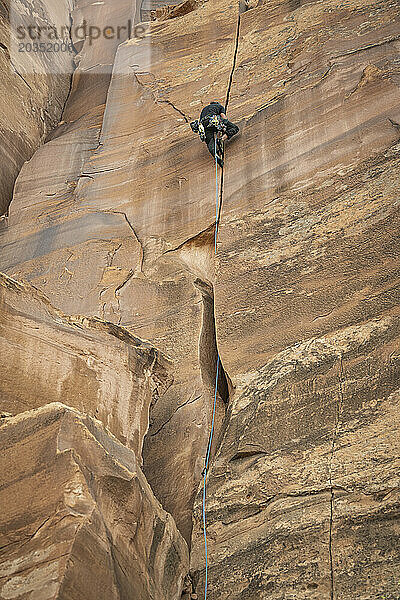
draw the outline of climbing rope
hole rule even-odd
[[[213,408],[211,426],[205,462],[203,488],[203,504],[202,508],[204,541],[205,551],[205,583],[204,600],[207,600],[208,582],[208,551],[206,525],[206,487],[209,462],[213,438],[214,432],[216,408],[217,400],[218,382],[220,359],[217,351],[217,359],[216,372],[215,387]],[[214,243],[216,256],[217,252],[218,217],[219,209],[218,169],[217,154],[217,135],[215,132],[214,137],[215,145],[214,149],[215,159],[215,173],[216,195],[216,215],[215,238]]]
[[[214,133],[215,149],[214,147],[215,155],[215,176],[216,198],[216,219],[214,247],[215,247],[215,255],[217,255],[217,246],[218,224],[219,202],[218,178],[218,171],[217,166],[218,168],[217,155],[217,135],[218,134]]]

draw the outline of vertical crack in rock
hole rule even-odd
[[[340,357],[339,374],[339,381],[338,400],[336,410],[335,426],[333,434],[329,466],[330,498],[330,513],[329,536],[329,557],[330,565],[331,587],[330,596],[331,600],[334,600],[334,592],[335,588],[334,581],[334,570],[333,547],[333,514],[335,497],[334,496],[334,489],[332,477],[332,468],[338,432],[339,430],[342,410],[344,398],[343,393],[343,356]]]
[[[214,398],[217,385],[217,401],[215,417],[215,431],[210,458],[212,459],[217,450],[227,423],[228,407],[232,384],[224,369],[218,349],[216,327],[214,288],[209,282],[197,277],[193,284],[201,293],[203,304],[203,313],[202,324],[199,341],[199,363],[202,380],[206,391],[210,394],[210,398]],[[236,30],[236,37],[231,70],[229,77],[225,105],[225,112],[227,112],[238,52],[240,29],[240,15],[241,11],[240,2],[237,3],[239,11]],[[220,182],[219,201],[218,212],[216,216],[215,228],[207,228],[206,233],[213,230],[212,248],[214,248],[214,237],[220,221],[223,201],[223,184],[224,180],[222,171]],[[218,362],[218,379],[216,382]]]
[[[236,34],[235,47],[233,57],[232,66],[228,82],[228,84],[225,105],[225,114],[228,108],[230,97],[231,89],[233,81],[234,72],[236,68],[237,57],[239,45],[240,32],[241,16],[241,4],[239,1],[239,12],[237,22]],[[219,207],[216,226],[219,226],[222,208],[223,202],[224,173],[222,169],[222,172],[220,182],[220,186]]]
[[[209,393],[211,398],[214,398],[217,370],[217,362],[219,359],[219,366],[217,386],[217,400],[215,433],[216,433],[212,455],[215,455],[215,451],[218,446],[218,439],[222,431],[222,426],[225,419],[226,410],[229,400],[231,384],[223,366],[218,350],[216,334],[216,328],[214,304],[214,291],[212,285],[198,278],[195,280],[194,284],[201,294],[203,302],[203,319],[199,342],[199,359],[201,375],[205,389]]]
[[[240,21],[241,23],[240,6],[239,11],[237,23],[236,36],[235,46],[233,58],[232,67],[228,83],[225,106],[225,111],[227,111],[233,79],[234,71],[235,71],[238,51],[240,32]]]
[[[228,405],[231,385],[225,372],[218,350],[216,332],[216,323],[215,312],[214,291],[213,287],[200,279],[196,279],[195,284],[201,293],[203,301],[203,323],[199,343],[199,352],[200,368],[205,386],[215,394],[215,382],[217,371],[217,361],[219,360],[220,369],[218,375],[217,388],[219,396],[226,406]],[[235,45],[232,62],[232,66],[228,82],[225,105],[225,112],[227,112],[230,96],[234,73],[236,65],[239,43],[241,15],[241,5],[238,1],[238,8],[239,12],[237,21]],[[216,228],[218,228],[221,215],[223,200],[223,190],[224,176],[222,171],[220,183],[219,205],[218,212],[216,216]]]
[[[204,384],[214,393],[215,391],[215,385],[217,362],[219,356],[216,335],[216,329],[214,305],[214,292],[212,286],[198,278],[194,283],[201,293],[203,302],[203,320],[199,344],[199,355],[200,367]],[[220,358],[220,368],[218,380],[218,392],[222,400],[227,404],[229,397],[229,387],[228,380]]]
[[[74,74],[77,67],[76,63],[74,61],[74,66],[71,73],[68,91],[62,108],[60,117],[60,121],[64,120],[63,119],[66,107],[70,99],[73,87],[74,78]],[[76,56],[77,52],[73,43],[72,34],[72,30],[74,23],[71,10],[69,13],[69,36],[70,42],[73,48]],[[46,133],[45,144],[49,135],[51,135],[52,131],[57,128],[57,126],[52,130]]]
[[[71,96],[72,91],[73,87],[74,75],[76,69],[76,65],[74,61],[74,67],[71,73],[69,85],[69,89],[61,112],[60,121],[62,121],[64,116],[65,110]],[[70,12],[69,16],[70,20],[70,41],[73,47],[73,42],[71,34],[72,29],[73,25],[73,20],[71,12]],[[48,135],[51,133],[50,131]]]

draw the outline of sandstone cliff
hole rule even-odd
[[[160,19],[145,25],[146,35],[112,43],[86,41],[77,48],[73,79],[48,77],[33,97],[39,111],[49,104],[52,116],[39,148],[18,174],[8,216],[1,229],[1,430],[4,465],[0,598],[134,599],[204,597],[205,564],[202,522],[202,473],[209,434],[218,359],[216,428],[207,491],[208,595],[210,599],[398,600],[400,596],[399,386],[398,225],[400,142],[400,8],[391,0],[288,0],[250,1],[208,0],[158,12]],[[229,118],[240,125],[240,135],[227,145],[224,171],[219,174],[218,253],[214,256],[215,212],[215,176],[210,156],[188,126],[202,106],[215,98],[227,104]],[[16,122],[9,131],[31,132],[29,144],[5,164],[4,206],[11,200],[10,183],[44,135],[18,95],[11,111]],[[137,4],[124,0],[64,7],[78,23],[95,14],[98,21],[137,19]],[[11,94],[20,77],[3,69]]]
[[[73,64],[71,56],[61,53],[55,53],[47,58],[51,64],[45,64],[42,54],[12,52],[12,46],[18,47],[18,37],[16,29],[10,25],[14,14],[21,15],[22,22],[30,13],[41,19],[40,24],[58,27],[69,22],[71,8],[69,0],[35,0],[32,7],[21,0],[1,0],[0,5],[0,77],[2,93],[0,99],[0,214],[5,214],[11,200],[14,182],[24,162],[29,159],[38,146],[59,121],[70,86],[70,78],[65,71]],[[46,67],[54,72],[52,77],[48,77],[44,71]]]

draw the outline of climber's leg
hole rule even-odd
[[[209,151],[211,155],[215,158],[215,145],[214,130],[210,128],[206,128],[205,132],[206,134],[206,140],[205,140]],[[221,149],[221,145],[217,142],[217,160],[218,164],[222,167],[223,165],[223,161]]]
[[[206,139],[205,141],[206,143],[209,151],[212,156],[215,157],[214,150],[215,150],[214,131],[215,130],[207,128],[205,129]]]
[[[218,138],[217,141],[217,155],[223,160],[217,162],[220,166],[224,166],[223,165],[224,148],[222,140]]]

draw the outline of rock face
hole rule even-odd
[[[4,273],[2,330],[5,412],[17,412],[59,400],[100,419],[136,456],[152,489],[191,547],[191,576],[198,598],[203,594],[205,579],[200,480],[209,432],[218,356],[223,366],[218,383],[216,428],[207,493],[209,569],[208,599],[334,600],[399,598],[399,547],[398,238],[400,98],[398,63],[400,11],[398,3],[386,0],[232,2],[219,0],[205,3],[188,2],[160,14],[161,20],[147,24],[145,36],[109,46],[82,44],[63,120],[18,176],[9,218],[1,234],[0,268]],[[241,134],[227,145],[224,172],[216,181],[212,159],[188,126],[204,104],[214,99],[228,103],[228,117],[240,125]],[[99,10],[102,24],[116,11],[121,19],[139,12],[129,2],[77,7],[73,18],[80,23],[87,11]],[[213,257],[217,200],[220,205],[217,258]],[[28,394],[33,371],[38,393]],[[153,577],[150,562],[144,563],[145,577]],[[13,390],[12,368],[21,375]]]
[[[400,451],[399,426],[399,317],[389,316],[375,319],[297,344],[281,352],[248,378],[241,394],[233,403],[227,430],[213,466],[208,484],[209,594],[211,598],[337,598],[349,600],[355,596],[364,599],[384,597],[395,598],[399,591],[398,572],[400,562],[398,521],[400,505],[398,456]],[[200,575],[198,590],[202,594],[203,541],[200,529],[200,498],[195,509],[197,522],[192,551],[192,569]]]
[[[133,336],[125,329],[99,319],[66,315],[53,307],[47,299],[28,283],[22,284],[0,274],[0,338],[3,351],[0,360],[2,376],[0,380],[1,408],[4,412],[14,414],[42,406],[50,402],[62,402],[101,420],[122,442],[135,452],[140,462],[144,437],[148,430],[150,407],[170,384],[167,371],[168,362],[159,352],[148,344]]]
[[[240,38],[230,98],[230,116],[241,123],[241,141],[230,147],[225,173],[223,217],[220,228],[219,266],[216,294],[219,346],[228,371],[246,372],[258,368],[277,352],[299,341],[377,316],[397,303],[397,297],[389,282],[397,266],[394,232],[397,228],[397,178],[399,127],[400,122],[398,52],[400,46],[398,6],[391,2],[301,3],[295,11],[281,13],[285,3],[280,3],[280,12],[272,19],[270,6],[248,11],[241,17]],[[262,23],[268,28],[269,36],[256,37]],[[246,158],[251,153],[251,164]]]
[[[6,420],[1,427],[1,462],[2,474],[1,505],[2,553],[6,557],[0,564],[0,597],[6,599],[16,598],[67,599],[108,599],[151,598],[173,599],[179,597],[187,570],[188,553],[186,544],[178,532],[172,519],[157,502],[137,463],[135,455],[104,430],[100,423],[60,404],[50,404],[45,407]]]
[[[60,30],[62,26],[68,26],[71,8],[69,0],[60,1],[50,0],[36,0],[30,11],[22,0],[11,0],[0,3],[0,73],[2,93],[0,100],[0,215],[5,213],[11,200],[14,183],[24,161],[29,159],[50,130],[54,129],[61,116],[70,85],[70,73],[73,67],[72,56],[68,53],[54,53],[43,58],[43,54],[25,51],[27,39],[22,42],[18,34],[13,17],[18,14],[18,22],[30,25],[30,15],[35,15],[40,21],[41,26],[53,26]],[[44,67],[52,74],[48,77],[44,72]],[[18,51],[21,43],[23,51]],[[23,27],[22,33],[28,34]]]
[[[188,125],[189,116],[195,118],[210,92],[223,99],[228,89],[236,42],[238,6],[225,1],[221,6],[207,3],[199,8],[199,20],[191,13],[163,24],[156,23],[143,40],[133,39],[120,46],[117,53],[103,120],[103,108],[97,105],[92,109],[81,103],[86,84],[80,73],[75,73],[73,91],[65,109],[65,119],[74,118],[65,130],[63,125],[22,170],[16,186],[0,267],[14,278],[28,280],[45,293],[53,304],[68,314],[77,313],[102,318],[124,326],[165,353],[172,361],[169,375],[174,383],[155,405],[151,416],[152,424],[146,443],[144,468],[153,489],[165,508],[173,514],[186,539],[190,539],[193,500],[199,484],[208,437],[210,408],[215,376],[216,352],[212,293],[215,208],[214,178],[209,156]],[[201,56],[209,65],[200,73],[193,65]],[[169,72],[165,72],[166,47],[173,63]],[[58,156],[59,166],[56,173],[49,167]],[[43,176],[34,180],[34,176],[44,165]],[[180,483],[171,490],[170,478]],[[90,55],[93,66],[100,59]],[[197,60],[193,53],[193,46],[198,48]],[[225,406],[220,400],[221,419]],[[102,122],[101,136],[95,142]],[[192,157],[189,165],[184,156]]]
[[[397,59],[399,44],[399,9],[392,3],[344,2],[300,3],[290,12],[288,3],[262,6],[241,15],[239,43],[230,97],[230,116],[241,121],[241,141],[230,147],[224,175],[223,209],[218,250],[219,267],[215,287],[218,346],[226,368],[236,388],[225,433],[208,482],[209,598],[328,599],[399,597],[399,528],[399,428],[398,235],[399,101],[400,95]],[[199,497],[191,565],[198,574],[200,595],[203,589],[204,567]]]

